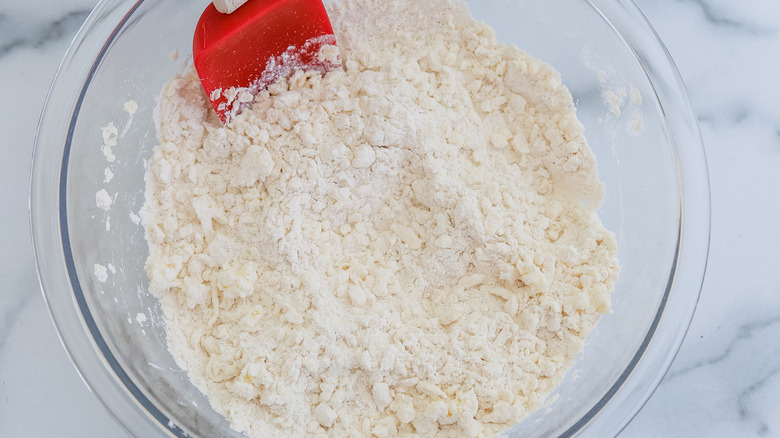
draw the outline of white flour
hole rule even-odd
[[[259,94],[252,108],[222,128],[193,71],[172,80],[163,91],[158,110],[160,143],[151,161],[142,216],[151,253],[147,266],[152,292],[160,297],[167,322],[170,351],[217,411],[250,436],[488,436],[506,429],[543,404],[545,396],[558,384],[601,314],[610,310],[609,294],[618,276],[615,241],[593,212],[604,196],[593,155],[587,145],[569,93],[554,70],[518,50],[499,44],[488,26],[474,22],[463,4],[444,0],[347,0],[328,6],[346,70],[321,75],[299,73]]]

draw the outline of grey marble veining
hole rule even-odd
[[[0,437],[122,437],[126,435],[82,382],[60,343],[39,289],[32,253],[28,216],[28,193],[29,170],[36,125],[51,80],[68,45],[95,2],[91,0],[0,2],[0,83],[4,107],[0,121],[3,136],[0,166],[0,260]]]
[[[0,57],[16,49],[21,49],[25,48],[36,49],[46,44],[59,41],[67,37],[72,37],[88,15],[91,10],[75,10],[67,13],[51,22],[46,22],[34,28],[22,27],[22,23],[18,23],[12,16],[4,14],[0,16],[0,50]]]
[[[683,378],[690,373],[699,370],[703,367],[717,366],[729,360],[733,360],[738,354],[739,349],[758,338],[762,335],[780,328],[780,317],[767,320],[753,321],[747,323],[737,328],[736,332],[728,341],[724,343],[723,348],[712,351],[711,355],[706,357],[701,358],[690,364],[677,366],[674,370],[669,372],[665,378],[666,383],[670,383],[679,378]],[[776,353],[772,350],[777,350],[778,345],[768,342],[769,352]],[[769,340],[763,339],[764,343]],[[760,380],[767,380],[764,377]]]
[[[14,68],[16,62],[26,62],[24,55],[45,49],[49,45],[69,41],[81,25],[91,9],[83,7],[73,11],[67,11],[63,14],[28,20],[21,19],[10,13],[5,13],[0,6],[0,61],[3,71]],[[3,196],[9,196],[6,211],[13,211],[13,227],[16,232],[10,234],[5,219],[3,233],[4,247],[15,251],[3,252],[3,261],[10,254],[14,258],[1,265],[5,267],[20,265],[22,272],[29,275],[14,275],[10,268],[5,285],[12,291],[36,290],[37,285],[34,270],[30,270],[31,249],[29,245],[29,230],[20,227],[28,222],[25,216],[27,195],[23,189],[26,185],[24,175],[14,171],[11,166],[26,170],[25,161],[4,160],[3,166],[9,166],[3,177],[3,187],[17,187],[23,190]],[[37,296],[26,293],[12,293],[3,295],[0,308],[0,347],[8,342],[7,337],[22,311],[32,298]],[[18,144],[20,139],[12,137],[10,143],[15,158],[25,154],[28,162],[32,149],[31,137],[28,144]],[[18,51],[23,58],[4,62],[4,57]],[[33,111],[33,121],[24,134],[34,133],[35,116]],[[12,77],[4,83],[10,88],[17,79]],[[18,273],[21,269],[13,269]],[[16,84],[22,86],[31,84]],[[5,102],[15,102],[13,99]],[[17,130],[11,129],[12,134]]]
[[[780,234],[776,230],[780,217],[780,177],[776,170],[780,162],[780,78],[780,2],[735,2],[708,0],[642,0],[637,2],[667,45],[688,86],[692,102],[698,114],[709,162],[712,188],[712,237],[709,267],[698,308],[685,342],[665,379],[645,407],[622,434],[630,437],[677,436],[738,437],[780,436],[780,309],[780,283],[774,274],[780,257]]]
[[[715,3],[705,0],[676,0],[682,2],[694,3],[700,8],[703,15],[706,20],[710,25],[726,27],[731,29],[750,34],[757,35],[769,34],[774,33],[777,29],[764,27],[743,19],[736,18],[733,9],[720,7]]]
[[[780,278],[777,274],[780,260],[780,151],[780,16],[780,2],[773,0],[636,0],[666,44],[684,78],[699,118],[709,162],[712,188],[712,242],[708,272],[699,305],[687,337],[671,369],[653,396],[620,436],[624,438],[645,437],[780,437]],[[27,184],[35,127],[47,90],[65,49],[96,0],[32,0],[25,2],[0,2],[0,82],[5,103],[12,103],[0,119],[4,139],[0,171],[0,285],[0,437],[122,437],[127,436],[80,380],[56,335],[38,287],[32,255],[27,214]]]

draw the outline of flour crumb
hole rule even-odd
[[[130,116],[134,115],[137,111],[138,109],[138,105],[136,101],[134,100],[130,100],[126,102],[125,102],[123,106],[124,111],[126,111]]]
[[[621,106],[624,100],[624,95],[618,91],[619,92],[611,91],[605,92],[605,97],[609,106],[610,111],[617,117],[619,117],[622,115]]]
[[[611,312],[610,295],[619,274],[615,236],[602,225],[596,213],[605,192],[569,92],[552,66],[498,42],[492,29],[472,18],[465,4],[448,0],[344,0],[326,3],[344,69],[327,72],[297,72],[259,92],[251,106],[222,126],[192,69],[172,79],[162,90],[158,109],[158,141],[146,174],[145,203],[140,213],[150,251],[146,266],[151,292],[161,300],[171,354],[216,411],[226,416],[233,428],[253,438],[269,436],[486,437],[503,432],[545,404],[547,395],[559,384],[602,314]]]
[[[103,183],[106,184],[110,183],[114,176],[114,175],[111,169],[107,167],[104,170],[104,179]]]
[[[118,128],[111,121],[107,126],[101,128],[103,143],[110,146],[114,146],[117,144]]]
[[[97,207],[105,211],[109,211],[113,202],[112,198],[105,189],[100,189],[96,194],[95,198]]]
[[[101,128],[103,143],[101,150],[104,156],[109,163],[113,163],[117,157],[113,153],[113,147],[117,145],[118,129],[111,121],[107,126]]]
[[[129,215],[129,217],[132,223],[136,225],[139,225],[141,222],[141,217],[137,215],[134,213],[130,212]]]
[[[629,93],[632,103],[636,106],[641,106],[643,101],[642,95],[638,88],[634,85],[631,85],[630,88]]]
[[[97,280],[97,281],[102,283],[106,282],[108,277],[108,273],[107,268],[103,265],[99,264],[95,264],[94,267],[93,271],[94,275]]]
[[[644,126],[644,121],[643,117],[641,113],[638,113],[634,115],[634,132],[638,132],[637,133],[642,131]]]
[[[142,324],[146,322],[147,320],[147,318],[145,314],[143,313],[137,313],[136,317],[136,321],[138,324]]]

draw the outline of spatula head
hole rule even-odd
[[[287,77],[297,69],[325,72],[341,67],[340,61],[319,56],[323,45],[335,45],[336,41],[326,10],[321,0],[250,0],[231,14],[222,14],[211,4],[206,8],[197,25],[193,42],[193,61],[205,91],[220,119],[225,123],[249,104],[256,94],[281,77]]]

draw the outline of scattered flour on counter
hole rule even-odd
[[[618,277],[615,239],[594,213],[605,193],[569,93],[552,67],[496,41],[492,28],[474,21],[463,3],[444,0],[347,0],[327,4],[345,69],[324,75],[300,72],[260,93],[251,107],[223,128],[192,70],[165,85],[158,107],[158,141],[146,178],[146,202],[140,214],[151,253],[146,265],[151,291],[161,299],[171,353],[212,405],[248,436],[378,436],[488,436],[504,431],[541,406],[564,375],[601,315],[610,311],[610,293]]]

